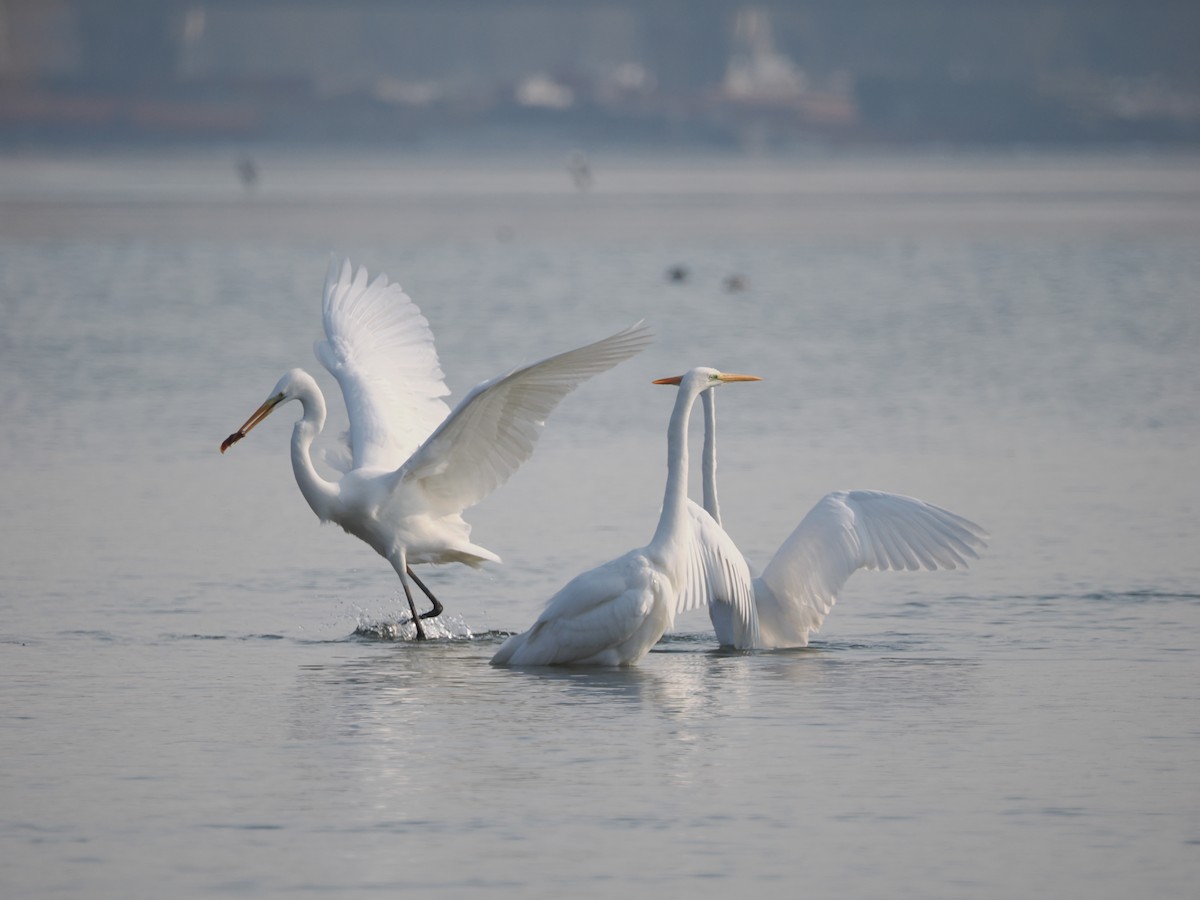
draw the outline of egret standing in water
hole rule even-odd
[[[668,430],[668,474],[660,520],[650,543],[573,578],[549,602],[530,630],[509,638],[491,660],[494,665],[553,665],[557,664],[632,665],[642,658],[672,625],[677,614],[718,598],[742,609],[745,617],[752,602],[750,574],[743,558],[730,541],[723,544],[712,532],[703,544],[695,538],[687,496],[688,465],[687,426],[696,397],[724,383],[762,380],[755,376],[728,374],[703,366],[676,377],[658,380],[654,383],[678,385],[678,391]]]
[[[828,493],[810,510],[753,583],[752,615],[747,617],[743,597],[710,599],[709,614],[720,644],[741,649],[769,649],[806,646],[811,632],[817,631],[835,603],[839,591],[854,572],[862,568],[883,570],[952,569],[968,564],[986,544],[986,532],[975,523],[943,508],[906,496],[876,491],[856,490]],[[716,421],[715,396],[704,394],[705,434],[702,464],[703,511],[693,504],[693,522],[699,542],[724,547],[730,539],[721,526],[716,477]]]
[[[652,336],[641,323],[602,340],[508,372],[474,387],[452,412],[441,398],[448,394],[427,320],[404,291],[381,274],[371,282],[362,266],[354,274],[348,260],[331,263],[324,288],[323,311],[326,339],[315,344],[315,355],[341,386],[349,419],[350,459],[339,481],[327,481],[315,469],[309,450],[326,422],[326,402],[314,378],[299,368],[285,374],[255,413],[220,445],[222,454],[284,402],[299,400],[303,414],[292,430],[291,461],[300,491],[321,522],[333,522],[362,540],[390,562],[401,580],[419,640],[426,639],[420,619],[440,616],[443,606],[409,567],[414,564],[459,562],[475,567],[486,561],[499,561],[498,555],[470,541],[470,528],[460,514],[498,488],[530,457],[547,415],[580,383],[635,355],[647,346]],[[433,609],[419,617],[407,579],[411,578],[433,603]]]

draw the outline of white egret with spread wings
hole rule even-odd
[[[284,375],[255,413],[220,445],[222,454],[283,403],[297,399],[303,410],[291,437],[291,462],[301,493],[322,522],[333,522],[371,547],[390,562],[401,580],[419,639],[426,638],[420,619],[439,615],[444,607],[412,571],[412,564],[459,562],[475,567],[500,557],[470,540],[470,527],[460,514],[501,486],[532,453],[547,415],[579,384],[642,351],[652,338],[642,322],[597,342],[510,371],[474,387],[452,412],[442,398],[448,394],[428,323],[408,294],[382,274],[370,281],[364,267],[353,272],[348,259],[331,263],[324,288],[323,313],[326,338],[315,345],[315,355],[341,386],[349,419],[350,458],[339,481],[326,480],[315,468],[310,451],[326,420],[326,402],[313,376],[298,368]],[[410,576],[432,601],[434,609],[419,617],[408,583]]]
[[[818,501],[784,542],[760,575],[754,578],[750,614],[742,597],[714,598],[709,602],[710,617],[720,644],[741,649],[770,649],[806,646],[811,633],[819,629],[849,577],[858,569],[927,570],[964,568],[986,545],[986,532],[974,522],[942,508],[911,497],[878,491],[855,490],[830,492]],[[691,504],[693,525],[699,543],[720,546],[727,555],[729,538],[721,525],[716,476],[716,420],[715,399],[710,392],[704,395],[705,436],[702,460],[703,509]]]

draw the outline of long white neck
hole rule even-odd
[[[702,393],[705,422],[705,430],[702,459],[702,477],[703,507],[716,522],[720,525],[721,519],[717,494],[716,467],[716,426],[715,393],[712,389]]]
[[[326,404],[322,393],[314,380],[310,379],[298,385],[297,398],[303,407],[303,416],[295,423],[291,443],[291,460],[295,477],[302,494],[312,509],[323,522],[330,520],[339,491],[338,485],[324,479],[316,470],[311,458],[310,450],[315,439],[322,431],[326,418]]]
[[[675,539],[682,534],[687,527],[688,441],[687,434],[691,411],[700,387],[684,383],[679,389],[667,432],[668,472],[660,520],[654,536],[649,546],[661,553],[666,552]]]

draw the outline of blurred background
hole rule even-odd
[[[736,0],[343,0],[0,0],[0,144],[10,147],[43,142],[249,140],[371,142],[416,148],[558,140],[590,147],[658,148],[684,145],[758,152],[884,144],[1084,143],[1143,142],[1190,144],[1200,139],[1200,5],[1190,0],[795,0],[753,3]]]

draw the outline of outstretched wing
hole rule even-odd
[[[731,538],[706,510],[689,500],[688,509],[691,527],[691,538],[685,570],[685,582],[678,598],[676,614],[707,606],[719,641],[722,645],[749,648],[759,645],[759,626],[751,574],[746,560]]]
[[[324,290],[323,311],[326,339],[315,344],[314,353],[341,386],[349,418],[352,467],[397,469],[448,415],[449,407],[441,398],[448,395],[428,322],[402,288],[381,273],[371,282],[364,266],[353,273],[348,258],[339,264],[331,259]]]
[[[514,370],[476,386],[397,474],[402,482],[419,481],[432,508],[441,514],[458,512],[478,502],[506,481],[530,457],[545,420],[560,401],[586,379],[609,369],[644,349],[653,338],[647,327],[641,322],[605,339]]]
[[[817,628],[835,604],[836,596],[851,574],[861,568],[888,570],[955,569],[978,557],[978,551],[986,546],[986,532],[970,520],[918,499],[876,491],[846,491],[827,494],[807,514],[777,552],[755,584],[760,618],[770,646],[806,645],[809,631]]]

